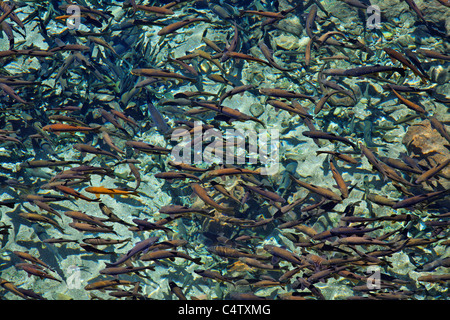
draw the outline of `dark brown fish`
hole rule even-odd
[[[50,224],[57,228],[59,231],[63,232],[63,228],[61,227],[57,221],[51,218],[40,214],[28,212],[21,212],[17,215],[23,218],[32,222],[41,222]]]
[[[181,80],[193,82],[197,82],[196,78],[191,78],[177,73],[159,69],[134,69],[130,71],[132,75],[142,76],[154,78],[171,79]]]
[[[200,178],[192,174],[181,172],[173,171],[169,171],[167,172],[163,172],[155,174],[155,177],[161,179],[169,180],[178,179],[191,179],[199,181],[201,180]]]
[[[99,218],[92,216],[89,215],[80,211],[67,211],[63,214],[75,220],[87,222],[91,224],[97,225],[103,227],[109,227],[103,223]]]
[[[347,162],[351,164],[358,164],[358,161],[352,157],[345,154],[334,151],[321,150],[317,151],[316,152],[317,155],[322,154],[330,154],[336,158],[337,159]]]
[[[88,223],[80,222],[71,222],[73,223],[69,223],[69,226],[81,232],[100,233],[112,233],[116,234],[116,232],[111,228],[113,227],[102,227]]]
[[[120,285],[135,285],[136,282],[127,280],[113,279],[109,279],[111,280],[101,280],[88,284],[83,288],[86,290],[101,290],[106,288],[113,287]]]
[[[141,261],[152,261],[164,259],[168,259],[172,260],[175,258],[180,258],[188,260],[193,262],[198,265],[202,265],[203,263],[201,261],[201,257],[195,258],[194,258],[183,252],[178,251],[174,250],[154,250],[156,251],[151,251],[142,255],[140,258]]]
[[[152,154],[166,154],[170,153],[171,150],[163,147],[161,147],[147,143],[138,141],[134,141],[130,140],[125,142],[126,145],[135,149],[142,152]]]
[[[270,65],[275,68],[279,70],[284,72],[288,71],[292,71],[296,69],[293,68],[284,68],[277,64],[272,55],[272,53],[271,51],[266,44],[262,41],[261,40],[258,44],[258,46]]]
[[[313,30],[315,22],[317,15],[318,8],[316,4],[313,4],[309,12],[306,20],[306,24],[305,29],[307,34],[310,39],[313,39],[315,36],[313,32]]]
[[[302,132],[303,135],[314,139],[324,139],[334,141],[339,141],[351,146],[355,149],[357,148],[356,144],[345,138],[340,136],[338,136],[332,133],[328,133],[321,131],[316,130],[318,131],[306,131]]]
[[[303,265],[307,262],[303,258],[283,248],[272,245],[265,245],[264,248],[265,250],[275,257],[276,257],[289,262],[296,265]]]
[[[442,60],[449,61],[450,61],[450,56],[448,55],[443,54],[436,51],[425,49],[417,49],[416,52],[429,58]]]
[[[15,265],[15,267],[23,270],[27,272],[29,276],[30,275],[34,275],[37,276],[42,279],[45,278],[53,280],[60,282],[62,282],[62,281],[54,277],[45,271],[40,266],[29,263],[20,263]]]
[[[175,22],[164,27],[157,33],[160,37],[161,36],[169,34],[177,32],[176,31],[189,25],[196,22],[209,22],[210,20],[206,18],[190,18]]]
[[[292,91],[282,89],[270,88],[260,88],[259,91],[261,94],[270,96],[275,97],[291,99],[305,99],[309,100],[314,103],[316,102],[317,98]]]
[[[392,92],[395,94],[398,99],[410,109],[417,112],[421,114],[425,114],[426,112],[426,110],[422,107],[411,101],[401,96],[396,90],[391,87]]]
[[[341,201],[342,197],[328,189],[311,184],[301,181],[295,178],[294,176],[290,175],[290,178],[295,182],[301,186],[305,188],[326,198],[333,201]]]
[[[380,172],[385,178],[385,180],[388,176],[388,174],[385,169],[380,162],[376,157],[374,153],[369,149],[361,143],[360,142],[359,146],[362,154],[366,157],[370,164]]]
[[[450,164],[450,158],[448,158],[438,165],[424,172],[416,179],[415,183],[418,184],[428,180],[437,174],[448,165]]]
[[[171,281],[169,283],[170,291],[180,300],[187,300],[187,299],[182,290],[175,282]]]
[[[156,268],[153,266],[141,266],[137,267],[131,266],[128,266],[124,267],[107,267],[99,271],[100,274],[118,276],[116,275],[122,274],[133,273],[137,273],[141,271],[148,270],[152,270],[152,271]]]
[[[440,190],[442,191],[438,191],[426,193],[415,196],[413,196],[397,202],[396,204],[392,206],[395,209],[408,207],[412,207],[417,204],[426,201],[431,201],[440,197],[448,193],[450,190]]]
[[[236,109],[231,108],[224,106],[211,103],[203,101],[196,101],[195,104],[202,107],[215,111],[219,113],[218,118],[223,115],[224,118],[228,121],[234,120],[241,121],[252,121],[257,122],[264,126],[265,126],[264,122],[263,122],[257,118],[243,113]]]
[[[232,211],[235,209],[228,207],[226,207],[222,206],[213,200],[208,194],[206,190],[197,183],[191,183],[191,187],[196,195],[203,201],[208,205],[220,211]]]
[[[220,96],[218,104],[221,105],[223,101],[227,98],[237,94],[243,94],[244,92],[254,88],[254,85],[250,85],[252,84],[248,85],[244,85],[235,87],[232,89],[228,91],[227,91]]]
[[[262,188],[257,186],[253,186],[246,184],[240,183],[240,185],[249,190],[260,195],[270,201],[276,203],[285,203],[286,201],[285,199],[276,193]]]
[[[243,252],[239,250],[230,247],[224,246],[211,246],[207,248],[208,252],[212,253],[225,258],[232,258],[236,259],[246,257],[246,258],[259,259],[264,258],[266,257],[255,254]]]
[[[324,75],[336,76],[351,77],[360,77],[368,75],[371,75],[383,72],[397,72],[404,77],[405,73],[403,68],[394,67],[390,66],[374,65],[376,66],[369,66],[357,67],[349,69],[327,69],[323,71]]]
[[[431,116],[428,118],[433,128],[437,130],[450,144],[450,135],[448,131],[446,129],[443,123],[441,123],[435,116]]]
[[[212,279],[218,281],[224,282],[228,282],[232,284],[234,284],[233,282],[234,278],[226,276],[224,276],[218,272],[217,271],[209,270],[202,270],[196,269],[198,270],[194,270],[195,273],[203,277]]]
[[[169,206],[164,206],[159,209],[159,212],[163,214],[167,214],[171,215],[180,214],[197,213],[205,215],[210,215],[210,212],[207,210],[198,208],[194,208],[178,205],[167,205]]]
[[[393,49],[389,48],[383,48],[384,51],[390,56],[392,60],[396,60],[403,64],[405,66],[412,70],[415,75],[421,78],[421,80],[425,83],[427,83],[427,76],[425,75],[417,69],[417,67],[412,64],[408,59],[399,52]]]
[[[282,101],[269,99],[265,102],[267,103],[278,109],[281,109],[289,112],[293,114],[297,114],[301,117],[303,118],[305,117],[313,119],[313,116],[308,113],[303,109],[301,109],[294,107],[294,103],[290,105]]]
[[[334,164],[334,163],[331,157],[329,163],[330,164],[330,168],[332,172],[333,177],[335,180],[343,198],[348,198],[349,192],[348,188],[346,184],[341,175]]]

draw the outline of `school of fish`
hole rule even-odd
[[[433,39],[436,45],[408,47],[384,38],[383,29],[396,27],[381,14],[380,30],[366,28],[371,1],[345,0],[335,2],[358,15],[365,34],[357,35],[331,22],[334,6],[325,1],[216,1],[198,0],[152,1],[53,0],[47,1],[0,1],[0,22],[4,43],[9,44],[0,53],[1,188],[0,213],[0,298],[5,299],[164,299],[171,300],[230,299],[240,300],[411,299],[445,299],[450,277],[449,233],[450,219],[450,155],[437,162],[431,150],[419,160],[416,154],[403,152],[398,158],[388,157],[389,141],[382,136],[399,127],[428,123],[448,151],[450,142],[448,109],[450,94],[438,90],[442,85],[430,71],[430,67],[450,70],[449,35],[412,0],[403,1],[423,34]],[[279,173],[264,176],[262,159],[251,163],[249,153],[242,155],[224,147],[220,136],[215,140],[222,155],[230,156],[232,163],[199,163],[174,161],[171,153],[182,137],[176,132],[187,132],[191,149],[200,142],[194,139],[211,128],[221,133],[241,125],[257,130],[274,129],[269,119],[288,116],[290,121],[286,128],[279,127],[279,144],[293,144],[299,152],[304,141],[313,141],[317,160],[314,180],[297,168],[302,166],[281,153]],[[367,95],[366,107],[388,124],[377,126],[375,119],[364,121],[363,131],[350,118],[352,108],[362,100],[361,91]],[[287,35],[306,40],[305,50],[277,48],[274,36]],[[371,98],[390,100],[408,116],[394,120],[386,110],[370,103]],[[195,37],[197,28],[203,28],[199,45],[181,54],[177,46]],[[100,268],[92,271],[75,264],[71,273],[59,263],[67,260],[92,262]],[[146,204],[165,192],[171,201],[153,210],[145,210]],[[433,3],[450,15],[450,1],[440,0]],[[297,33],[285,27],[290,18],[301,22]],[[242,105],[243,97],[252,97],[261,102],[256,106]],[[146,189],[150,177],[161,183],[154,192]],[[24,40],[37,33],[45,47]],[[83,274],[83,282],[73,290],[74,273]],[[16,241],[26,226],[30,239]],[[406,264],[413,266],[414,273],[401,271]],[[355,182],[351,177],[357,173],[366,178]],[[390,195],[381,193],[381,188],[390,188]]]

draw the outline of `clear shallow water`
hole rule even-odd
[[[406,2],[378,3],[381,13],[379,29],[366,29],[368,19],[377,22],[376,10],[357,9],[343,2],[324,2],[293,8],[289,2],[244,4],[240,2],[185,2],[162,10],[164,3],[153,3],[153,9],[122,4],[90,4],[68,9],[56,1],[20,6],[4,21],[13,27],[14,42],[6,36],[2,40],[2,135],[1,279],[3,299],[37,298],[28,289],[46,299],[180,299],[175,293],[178,286],[188,299],[241,299],[245,297],[273,299],[446,299],[447,279],[448,166],[429,178],[421,174],[448,161],[448,59],[437,54],[449,54],[444,21],[449,9],[438,2],[427,8],[417,1],[419,12],[411,11]],[[104,268],[125,256],[128,267],[149,267],[136,273],[110,274],[117,271]],[[245,138],[246,144],[233,148],[236,142],[219,144],[226,135]],[[187,22],[173,33],[161,31],[180,21]],[[177,154],[185,155],[184,164],[198,168],[176,166]],[[157,236],[156,243],[140,248],[138,244]],[[218,171],[226,165],[249,171]],[[217,151],[215,161],[205,161],[210,150]],[[192,135],[193,149],[180,141]],[[395,168],[394,159],[409,167]]]

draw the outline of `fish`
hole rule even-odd
[[[349,194],[349,191],[346,184],[341,175],[334,164],[334,163],[331,157],[329,163],[330,164],[330,168],[332,172],[334,178],[341,193],[341,195],[343,199],[348,198]]]
[[[343,137],[338,136],[332,133],[328,133],[321,131],[317,131],[319,130],[314,131],[310,130],[312,131],[303,131],[302,134],[307,137],[309,137],[315,139],[325,139],[333,141],[339,141],[344,143],[345,144],[349,145],[355,149],[357,149],[357,145],[351,141]]]
[[[438,165],[424,172],[415,180],[415,184],[420,184],[428,180],[437,174],[448,165],[450,164],[450,158],[448,158]]]
[[[227,258],[231,258],[236,259],[246,257],[244,258],[260,259],[264,259],[265,257],[255,254],[246,253],[230,247],[222,246],[211,246],[207,248],[208,252],[212,253],[221,257]]]
[[[163,223],[159,221],[157,221],[154,223],[147,220],[149,219],[138,219],[134,218],[136,219],[131,220],[138,226],[134,228],[129,228],[132,230],[136,230],[140,231],[147,230],[163,230],[167,232],[172,232],[171,228],[164,227],[163,224],[168,222],[171,220],[166,219],[162,219]],[[173,217],[170,219],[175,219],[178,217]]]
[[[405,72],[403,68],[394,67],[390,66],[375,65],[373,66],[367,66],[357,67],[349,69],[327,69],[323,71],[324,75],[336,76],[349,77],[360,77],[368,75],[371,75],[383,72],[398,72],[401,76],[405,76]]]
[[[106,263],[107,268],[116,267],[124,263],[133,257],[144,252],[153,246],[159,239],[158,235],[154,237],[150,237],[135,244],[133,248],[131,249],[124,255],[116,261],[114,262]]]
[[[201,179],[193,174],[186,173],[182,172],[170,171],[166,171],[168,172],[163,172],[155,174],[155,177],[161,179],[169,180],[178,179],[191,179],[195,180],[200,181]]]
[[[83,190],[85,191],[94,194],[98,197],[103,194],[108,195],[112,198],[117,195],[120,196],[139,195],[137,191],[136,190],[132,190],[115,188],[108,188],[100,186],[101,187],[88,187]]]
[[[134,286],[136,282],[134,281],[115,279],[110,279],[108,280],[101,280],[90,283],[85,286],[84,289],[89,291],[92,290],[100,290],[105,289],[111,287],[115,287],[119,285],[132,285]]]
[[[64,185],[55,185],[53,188],[65,194],[70,195],[76,198],[84,200],[90,202],[95,202],[100,200],[98,199],[92,199],[88,197],[84,196],[84,195],[77,191],[72,188],[68,187]]]
[[[206,270],[196,269],[198,270],[194,270],[194,272],[202,277],[207,278],[222,282],[226,282],[230,283],[234,285],[234,278],[232,277],[225,276],[218,272],[219,271],[210,270]]]
[[[310,96],[292,91],[291,90],[287,90],[274,88],[262,88],[258,89],[259,93],[273,97],[292,99],[305,99],[309,100],[314,103],[316,102],[317,98],[312,96]]]
[[[116,154],[112,153],[108,151],[102,150],[101,148],[97,148],[90,145],[78,143],[73,145],[73,148],[79,151],[83,154],[88,153],[99,155],[105,155],[110,157],[115,158],[119,160],[120,158],[121,157]]]
[[[411,101],[403,97],[393,88],[391,88],[391,90],[398,99],[410,109],[417,112],[421,114],[425,114],[426,112],[426,110],[422,107]]]
[[[179,287],[175,282],[171,281],[169,283],[170,291],[180,300],[188,300],[183,292],[182,288]]]
[[[166,205],[168,206],[164,206],[159,209],[159,212],[163,214],[167,214],[171,215],[180,214],[197,213],[210,216],[211,215],[209,211],[204,209],[199,208],[195,208],[178,205]]]
[[[130,238],[121,240],[111,239],[102,238],[98,237],[94,237],[96,238],[87,238],[83,239],[83,241],[84,243],[96,246],[99,245],[105,245],[120,244],[125,242],[129,242],[131,240]]]
[[[269,48],[264,42],[262,39],[258,44],[258,46],[269,64],[274,68],[284,72],[291,71],[295,70],[293,69],[295,68],[286,68],[282,67],[277,63],[276,62],[272,55],[272,51]]]
[[[316,153],[317,155],[322,154],[330,154],[332,155],[337,159],[344,161],[351,164],[358,164],[358,161],[352,157],[345,154],[334,151],[322,150],[318,150],[320,151],[316,151]]]
[[[34,222],[40,222],[47,223],[56,227],[59,231],[63,232],[64,229],[63,229],[57,221],[49,217],[40,214],[29,212],[22,212],[18,213],[18,216],[29,221]]]
[[[126,145],[132,148],[145,153],[156,154],[167,154],[171,152],[171,150],[166,148],[150,144],[145,142],[129,140],[125,142]]]
[[[372,151],[361,143],[360,142],[359,146],[362,154],[366,157],[370,164],[380,172],[385,178],[385,180],[388,176],[388,174],[385,169]]]
[[[263,188],[257,186],[253,186],[246,184],[241,183],[240,185],[249,190],[260,195],[268,200],[272,202],[280,203],[284,203],[287,201],[286,200],[277,194],[268,190],[264,190]]]
[[[207,192],[200,184],[196,183],[190,183],[191,187],[194,193],[203,201],[208,205],[220,211],[233,211],[234,209],[230,207],[225,207],[221,205],[216,202],[209,196]]]
[[[429,119],[430,123],[434,129],[436,129],[441,135],[443,137],[450,143],[450,134],[446,129],[444,125],[434,116],[431,116],[427,119]]]
[[[90,127],[76,126],[60,123],[56,123],[58,124],[52,124],[42,127],[42,130],[54,133],[58,135],[62,132],[72,132],[70,133],[79,132],[85,132],[83,133],[92,132],[97,132],[100,130],[101,126],[94,127],[94,128]]]
[[[242,168],[235,167],[231,167],[229,168],[225,168],[206,171],[204,175],[200,176],[202,180],[217,177],[235,175],[260,175],[260,170],[258,169],[254,170]]]
[[[420,77],[423,83],[428,83],[427,76],[417,69],[417,67],[412,64],[408,59],[399,52],[393,49],[389,48],[383,48],[383,49],[391,58],[391,59],[399,61],[401,63],[405,66],[412,70],[412,71],[416,76]]]
[[[251,55],[246,54],[239,52],[228,51],[223,53],[223,56],[230,58],[239,59],[243,59],[243,60],[256,62],[267,66],[272,67],[271,63],[268,62],[268,61],[255,57]]]
[[[223,101],[227,98],[240,93],[244,93],[244,92],[254,88],[254,85],[250,84],[248,85],[246,85],[238,86],[228,91],[221,95],[219,99],[218,104],[221,105]]]
[[[234,120],[243,121],[253,121],[259,123],[264,126],[265,126],[264,122],[257,118],[243,113],[236,109],[220,105],[220,106],[217,105],[212,103],[201,101],[195,101],[194,104],[217,112],[218,113],[219,113],[218,117],[222,116],[228,121]]]
[[[314,27],[315,20],[317,16],[318,7],[315,3],[314,5],[312,5],[310,10],[306,19],[305,29],[308,36],[311,39],[315,38],[315,36],[312,31]]]
[[[166,26],[165,26],[158,31],[157,35],[160,36],[168,35],[169,34],[174,33],[178,30],[187,26],[193,23],[200,22],[210,22],[210,20],[206,18],[188,18],[183,20],[175,22]]]
[[[174,11],[169,8],[156,6],[144,5],[139,5],[138,3],[135,7],[135,10],[138,11],[140,10],[153,13],[165,15],[173,15],[174,13]]]
[[[407,207],[411,207],[419,203],[426,201],[431,201],[444,195],[450,191],[448,190],[440,190],[442,191],[437,191],[425,193],[415,196],[413,196],[397,202],[391,207],[394,209],[404,208]]]
[[[275,257],[289,262],[295,265],[303,266],[304,265],[306,261],[299,256],[283,248],[272,245],[264,245],[264,250],[265,250]]]
[[[26,300],[28,300],[28,296],[23,292],[16,286],[13,283],[1,278],[0,279],[0,284],[5,290],[9,291],[18,296]]]
[[[157,69],[134,69],[130,71],[132,75],[139,76],[149,77],[153,78],[172,79],[183,81],[189,81],[195,83],[198,81],[194,78],[191,78],[177,73],[165,70]]]
[[[328,189],[311,184],[302,181],[295,178],[294,176],[290,175],[290,178],[296,183],[303,187],[328,199],[334,201],[341,201],[342,197]]]
[[[32,264],[39,265],[50,270],[52,270],[52,268],[50,266],[40,259],[34,256],[27,252],[19,251],[18,252],[17,250],[12,252],[21,259],[24,260],[30,261]]]
[[[174,250],[154,250],[149,252],[142,255],[139,259],[142,261],[153,261],[163,259],[168,259],[172,260],[175,258],[180,258],[188,260],[193,262],[198,265],[202,265],[201,259],[200,257],[196,258],[194,258],[182,252]]]
[[[111,228],[113,227],[103,227],[89,223],[81,222],[73,222],[68,224],[71,228],[75,229],[81,232],[98,233],[111,233],[118,234]]]
[[[107,225],[102,222],[99,218],[93,216],[87,215],[87,214],[80,211],[67,211],[63,213],[65,214],[64,215],[73,219],[73,220],[82,221],[102,227],[108,227]]]
[[[59,282],[63,282],[62,281],[49,274],[40,267],[40,266],[29,263],[20,263],[15,265],[15,267],[23,270],[27,272],[28,275],[34,275],[39,277],[42,279],[44,278],[54,280]]]
[[[292,114],[298,114],[300,117],[305,118],[312,118],[313,116],[308,113],[303,109],[295,108],[294,104],[290,105],[282,101],[270,99],[269,99],[265,102],[267,103],[278,109],[281,109],[289,112]]]
[[[152,118],[153,121],[155,122],[158,129],[162,134],[166,134],[170,131],[170,127],[169,126],[157,108],[150,102],[148,102],[148,109]]]
[[[450,61],[450,56],[437,52],[433,50],[426,49],[420,48],[421,49],[417,49],[416,52],[424,56],[429,58],[442,60],[449,61]]]
[[[99,271],[100,274],[118,276],[116,275],[132,273],[137,273],[141,271],[148,270],[154,271],[155,267],[153,266],[141,266],[139,267],[128,266],[124,267],[107,267]]]
[[[113,212],[108,206],[101,202],[99,203],[99,207],[102,213],[108,217],[108,221],[112,222],[116,222],[122,224],[126,226],[132,227],[133,225],[125,221],[120,218],[115,214]]]

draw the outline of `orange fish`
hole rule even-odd
[[[134,190],[121,189],[117,188],[108,188],[100,186],[101,187],[88,187],[84,190],[87,192],[95,194],[98,198],[102,194],[110,195],[113,199],[114,195],[127,196],[131,194],[136,195],[138,195],[138,192]]]
[[[61,132],[90,132],[94,131],[94,132],[98,131],[102,127],[100,126],[94,128],[81,126],[75,126],[66,124],[58,123],[57,124],[53,124],[45,126],[42,129],[45,131],[52,132],[58,135]]]

